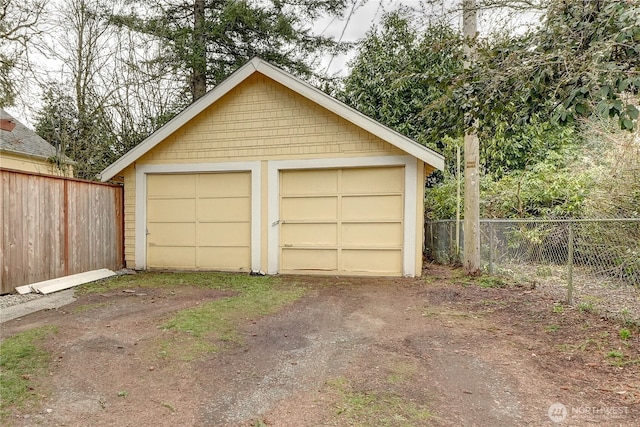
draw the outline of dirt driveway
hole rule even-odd
[[[161,338],[170,333],[158,327],[169,314],[226,295],[213,289],[136,289],[83,296],[63,309],[38,313],[3,324],[3,336],[42,325],[55,325],[59,331],[46,342],[54,360],[48,376],[39,382],[45,393],[41,407],[27,412],[16,411],[8,421],[14,425],[115,426],[369,426],[632,426],[640,425],[640,342],[636,328],[629,340],[618,337],[621,325],[575,309],[554,307],[554,301],[537,290],[515,287],[495,288],[467,282],[454,271],[440,268],[427,271],[424,279],[281,278],[285,281],[298,281],[307,290],[304,296],[276,313],[244,321],[240,329],[242,343],[214,343],[220,350],[192,360],[162,357]],[[612,358],[612,350],[624,353],[624,358]]]

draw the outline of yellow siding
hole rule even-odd
[[[125,258],[127,267],[134,268],[135,261],[135,165],[194,163],[261,160],[263,173],[262,180],[262,269],[266,270],[267,254],[267,160],[273,160],[405,155],[403,151],[356,126],[257,72],[240,84],[184,126],[143,156],[134,164],[123,171],[125,183]]]
[[[67,166],[66,173],[58,169],[50,162],[46,160],[20,156],[12,153],[2,152],[0,155],[0,167],[29,172],[51,175],[73,177],[73,167],[69,165]]]
[[[243,161],[292,158],[345,157],[365,155],[382,155],[405,154],[398,149],[268,78],[259,74],[254,74],[140,159],[139,163],[151,164],[166,163],[191,163],[215,161]]]

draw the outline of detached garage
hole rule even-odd
[[[125,259],[128,268],[241,271],[264,271],[268,273],[409,276],[420,275],[422,264],[424,178],[434,170],[443,168],[445,159],[441,155],[387,128],[287,73],[260,59],[253,59],[104,171],[101,180],[121,179],[125,187]]]

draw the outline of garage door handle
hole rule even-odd
[[[272,225],[273,226],[275,226],[279,224],[280,222],[280,220],[277,220],[273,222]]]

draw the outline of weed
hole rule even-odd
[[[624,355],[622,351],[620,350],[612,350],[608,352],[606,356],[607,358],[618,359],[623,359],[624,357]]]
[[[593,313],[594,311],[594,306],[592,302],[580,302],[578,306],[578,310],[581,312]]]
[[[545,327],[545,331],[548,332],[555,332],[559,330],[560,328],[560,326],[556,325],[549,325]]]
[[[255,427],[267,427],[267,425],[262,419],[258,419],[250,426]]]
[[[625,341],[631,338],[632,334],[630,330],[626,328],[623,328],[619,330],[619,337],[624,341]]]
[[[127,397],[129,393],[127,391],[121,390],[122,391],[118,391],[117,396],[120,397]]]
[[[636,326],[640,327],[640,322],[634,320],[629,309],[625,308],[620,311],[620,316],[624,326]]]
[[[601,343],[593,339],[587,339],[586,341],[581,344],[576,345],[573,347],[577,350],[586,351],[592,346],[595,346],[599,351],[602,347]]]
[[[561,314],[564,313],[564,307],[562,304],[554,303],[553,308],[553,313]]]
[[[47,367],[50,360],[50,354],[42,348],[41,344],[49,334],[57,332],[55,328],[49,326],[29,330],[7,338],[0,343],[0,397],[0,417],[4,417],[8,408],[14,406],[21,407],[37,398],[36,385],[30,380],[43,372]]]
[[[482,288],[506,288],[507,284],[502,278],[491,276],[483,276],[478,279],[478,285]]]
[[[539,277],[548,277],[552,276],[552,271],[550,267],[544,266],[540,266],[542,267],[538,267],[536,271],[536,275]]]

